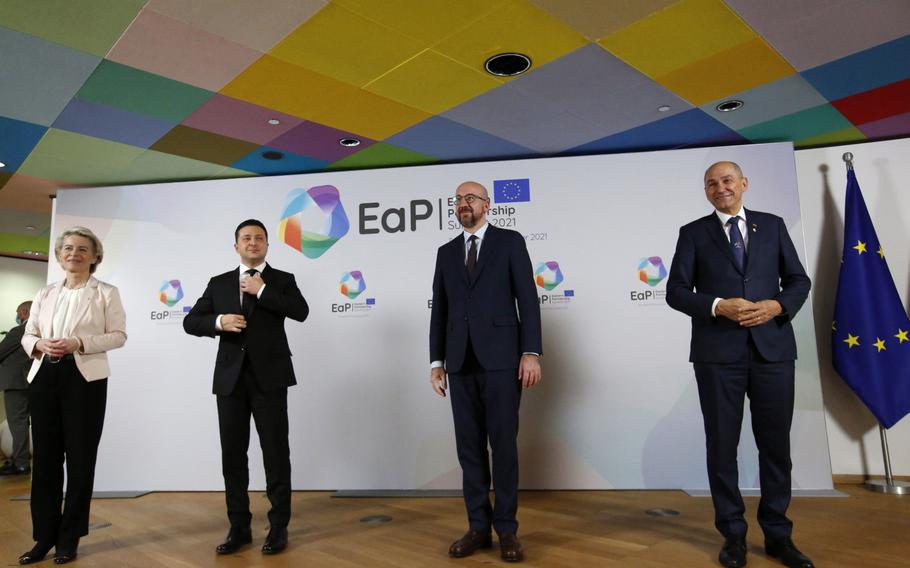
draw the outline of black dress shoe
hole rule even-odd
[[[9,476],[29,474],[31,470],[30,466],[27,465],[23,466],[18,466],[10,462],[6,462],[3,466],[0,466],[0,476]]]
[[[252,543],[252,537],[250,527],[239,528],[235,527],[231,527],[225,541],[216,547],[216,553],[224,555],[234,553],[241,549],[243,546]]]
[[[504,533],[499,535],[499,540],[502,560],[509,562],[519,562],[523,560],[523,550],[519,540],[515,533]]]
[[[805,555],[797,549],[790,538],[783,538],[779,539],[765,539],[765,550],[768,555],[775,558],[779,558],[782,563],[790,568],[814,568],[813,562]]]
[[[286,549],[288,542],[288,533],[286,527],[276,527],[271,527],[262,547],[261,552],[268,555],[276,554]]]
[[[472,554],[477,550],[483,548],[492,548],[492,537],[490,532],[481,532],[469,529],[462,538],[456,541],[451,545],[448,553],[450,557],[456,558],[460,558],[468,556]]]
[[[723,566],[729,568],[741,568],[747,564],[746,555],[747,550],[745,536],[739,535],[727,536],[718,557],[719,563]]]
[[[26,565],[38,562],[44,559],[50,549],[54,547],[54,544],[37,542],[31,550],[21,555],[18,559],[19,565]]]
[[[74,551],[70,552],[56,552],[52,561],[56,564],[65,564],[74,561],[77,557],[77,552]]]

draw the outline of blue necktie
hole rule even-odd
[[[744,268],[745,258],[745,244],[739,228],[739,223],[740,217],[736,216],[729,219],[727,222],[730,228],[729,230],[730,242],[731,247],[738,266],[741,270]]]

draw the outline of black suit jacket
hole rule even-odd
[[[185,332],[198,336],[221,336],[214,371],[213,394],[226,396],[232,392],[241,372],[244,356],[247,356],[261,388],[267,390],[286,387],[296,384],[290,351],[284,327],[285,317],[304,322],[309,312],[308,305],[301,293],[292,274],[275,269],[267,265],[261,275],[266,286],[247,322],[247,327],[242,333],[222,332],[215,327],[216,318],[222,314],[241,314],[239,279],[239,270],[235,269],[212,278],[203,294],[183,320]]]
[[[681,228],[667,284],[667,301],[670,306],[692,317],[690,362],[729,363],[745,355],[750,334],[757,349],[765,359],[776,362],[797,359],[796,346],[791,320],[806,300],[810,287],[810,280],[801,264],[783,219],[772,214],[746,210],[748,238],[747,258],[744,270],[738,268],[723,227],[714,212]],[[746,328],[724,317],[711,317],[711,308],[714,298],[741,297],[751,301],[774,299],[784,308],[783,314],[759,326]]]
[[[430,332],[430,361],[445,360],[446,372],[457,373],[462,367],[469,339],[479,362],[485,370],[517,369],[521,354],[527,352],[542,354],[541,324],[539,306],[529,257],[524,237],[518,232],[497,228],[491,225],[486,230],[473,276],[469,279],[465,267],[465,243],[463,233],[438,249],[434,279]]]
[[[0,343],[0,390],[24,390],[28,388],[27,373],[31,366],[31,359],[21,345],[25,327],[25,322],[9,330]]]

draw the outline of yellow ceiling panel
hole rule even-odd
[[[366,90],[432,114],[438,114],[502,84],[502,82],[487,74],[468,67],[432,50],[427,50],[366,86]]]
[[[433,49],[474,69],[482,70],[485,60],[495,54],[506,52],[518,52],[530,56],[534,67],[539,67],[587,44],[587,40],[578,32],[541,9],[522,0],[506,0],[500,8],[473,23],[467,27],[436,44]]]
[[[420,42],[425,45],[432,45],[492,11],[502,4],[505,0],[369,0],[335,0],[335,3],[367,18],[380,23]]]
[[[796,146],[800,148],[823,145],[828,145],[841,143],[862,141],[867,139],[864,133],[854,126],[808,138],[801,139],[795,142]]]
[[[696,106],[762,85],[795,74],[796,70],[762,40],[757,38],[654,79]]]
[[[358,89],[337,99],[334,106],[312,117],[313,121],[339,129],[366,136],[376,140],[381,140],[430,117],[427,113],[364,90]]]
[[[754,39],[758,35],[720,0],[683,0],[599,40],[600,45],[642,72],[652,77],[660,76]]]
[[[224,87],[220,92],[229,96],[303,118],[310,119],[336,104],[338,99],[352,94],[357,91],[355,87],[307,69],[267,56],[263,56]]]
[[[362,86],[420,52],[424,45],[372,20],[363,17],[335,4],[330,4],[273,47],[269,54],[290,63],[304,67],[357,86]]]

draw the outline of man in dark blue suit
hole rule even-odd
[[[478,549],[492,546],[491,527],[498,533],[502,560],[520,562],[524,555],[517,534],[518,453],[517,448],[518,421],[521,390],[536,385],[541,379],[539,357],[542,352],[540,313],[530,260],[524,238],[520,233],[490,226],[486,219],[490,199],[486,188],[475,182],[465,182],[458,186],[455,198],[457,213],[465,232],[438,249],[434,279],[430,334],[431,386],[442,397],[450,386],[458,456],[463,472],[463,489],[469,524],[469,531],[449,548],[449,557],[466,557]],[[491,478],[496,502],[492,507],[488,496]],[[487,447],[488,441],[492,451],[492,477]]]
[[[786,515],[791,495],[790,429],[794,403],[794,364],[797,349],[791,321],[807,297],[811,285],[781,217],[742,208],[742,197],[749,184],[740,167],[732,162],[717,162],[704,173],[705,192],[716,211],[681,228],[667,284],[667,304],[691,317],[692,327],[690,358],[694,365],[706,436],[708,477],[715,510],[715,525],[726,539],[718,558],[726,568],[746,565],[744,503],[738,487],[737,451],[743,414],[744,396],[749,395],[753,431],[759,452],[759,473],[762,494],[757,517],[764,534],[766,552],[791,567],[811,568],[814,564],[792,544],[792,523]]]
[[[288,438],[287,387],[297,384],[284,325],[287,317],[302,322],[310,311],[292,274],[278,270],[265,262],[268,245],[267,230],[260,221],[251,218],[241,223],[235,231],[235,249],[240,257],[240,266],[212,278],[204,292],[183,321],[184,331],[195,336],[220,337],[214,372],[213,392],[217,397],[217,403],[227,510],[231,527],[226,540],[215,548],[218,554],[233,554],[252,540],[248,490],[248,455],[251,415],[255,422],[262,450],[266,479],[266,493],[271,505],[269,513],[270,530],[262,548],[263,554],[276,554],[285,549],[288,542],[287,526],[291,515],[291,470]]]

